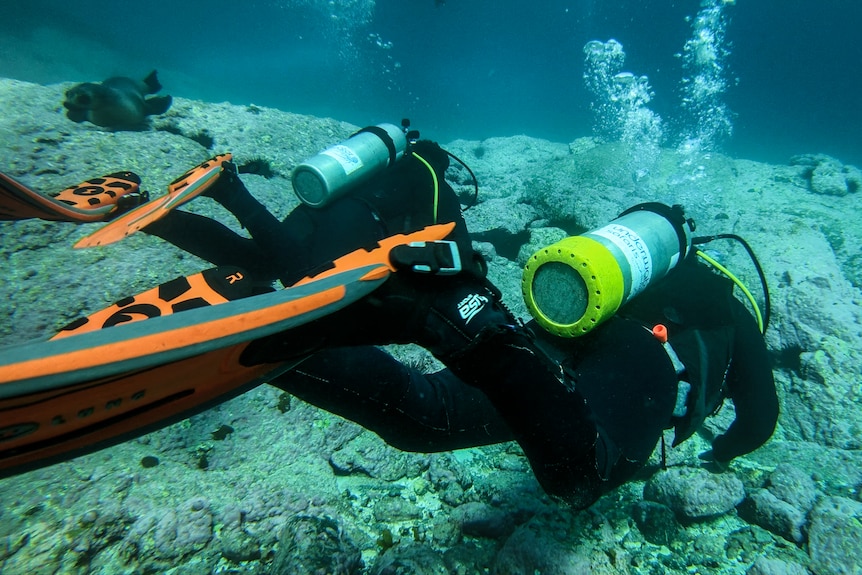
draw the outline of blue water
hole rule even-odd
[[[206,100],[267,105],[290,111],[331,116],[361,125],[410,117],[425,136],[440,140],[526,134],[565,142],[591,133],[590,98],[583,81],[583,45],[590,40],[615,38],[625,46],[627,70],[648,76],[656,96],[650,105],[672,127],[679,117],[682,46],[692,33],[688,18],[698,13],[700,0],[657,0],[618,2],[591,0],[448,0],[440,6],[433,0],[378,0],[365,19],[353,8],[364,1],[295,0],[234,2],[181,2],[161,0],[138,2],[31,0],[4,7],[0,25],[0,75],[43,83],[96,80],[115,74],[141,76],[156,67],[167,93]],[[722,145],[730,155],[784,163],[792,154],[822,152],[862,166],[862,75],[858,74],[862,55],[862,4],[855,0],[740,0],[726,8],[729,55],[726,70],[732,82],[724,98],[734,117],[734,135]]]

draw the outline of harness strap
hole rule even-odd
[[[653,327],[651,331],[653,335],[661,344],[675,370],[678,379],[677,388],[677,396],[675,406],[673,413],[673,418],[678,419],[684,417],[688,410],[688,402],[691,389],[691,385],[687,380],[687,369],[668,340],[668,332],[666,326],[662,324],[658,324]],[[664,450],[664,438],[662,435],[662,445]],[[674,424],[670,423],[671,428]]]
[[[397,159],[397,148],[392,138],[385,129],[381,128],[378,126],[370,126],[359,130],[354,135],[366,132],[376,135],[384,144],[386,146],[389,153],[389,159],[387,167],[394,165]]]
[[[390,251],[390,260],[393,266],[398,269],[408,269],[415,272],[439,275],[453,275],[461,272],[462,266],[460,253],[456,242],[448,240],[413,242],[396,246]]]

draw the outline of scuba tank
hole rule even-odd
[[[564,337],[575,337],[586,333],[613,315],[622,305],[665,276],[691,252],[694,221],[686,218],[680,205],[671,207],[658,203],[645,203],[630,208],[604,227],[576,236],[571,236],[537,251],[525,265],[522,280],[522,292],[529,311],[540,325],[552,334]]]
[[[322,207],[384,169],[393,165],[406,154],[408,144],[405,129],[389,123],[384,123],[374,126],[363,128],[348,139],[327,149],[304,161],[293,170],[292,182],[295,193],[302,202],[312,207]]]

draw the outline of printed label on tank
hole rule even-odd
[[[361,158],[350,148],[344,145],[340,144],[323,151],[322,154],[329,156],[336,160],[342,167],[347,175],[349,175],[363,166]]]
[[[623,254],[629,264],[631,272],[631,290],[628,297],[633,297],[645,289],[649,284],[653,274],[653,266],[652,257],[645,241],[639,235],[629,228],[618,224],[611,224],[590,233],[602,237],[613,243]]]

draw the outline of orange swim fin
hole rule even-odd
[[[223,169],[222,164],[231,161],[232,155],[228,153],[215,156],[185,173],[170,184],[166,195],[153,199],[122,215],[93,233],[79,240],[73,247],[84,248],[115,243],[163,217],[173,209],[197,197],[216,181]]]
[[[122,299],[113,305],[88,316],[77,319],[64,327],[50,339],[55,340],[118,325],[170,315],[182,311],[224,303],[253,295],[254,289],[244,270],[233,266],[221,266],[188,276],[181,276],[135,296]]]
[[[29,188],[5,174],[0,173],[0,220],[19,220],[35,218],[52,221],[61,221],[85,223],[103,221],[124,210],[146,200],[146,192],[140,192],[140,178],[132,172],[117,172],[98,178],[93,178],[64,190],[55,197],[46,196]]]
[[[74,322],[50,339],[0,349],[0,479],[112,445],[186,418],[293,368],[295,362],[246,366],[239,362],[243,351],[256,339],[291,329],[336,311],[369,294],[395,272],[388,253],[397,245],[442,239],[451,232],[455,224],[443,224],[382,240],[374,250],[361,249],[338,259],[323,272],[285,289],[257,294],[239,267],[220,267],[166,283]]]
[[[269,379],[293,366],[285,363],[246,366],[239,363],[243,350],[256,338],[284,331],[338,310],[371,292],[387,278],[373,273],[373,279],[363,279],[368,273],[381,267],[372,265],[338,274],[302,286],[191,309],[147,319],[132,317],[129,321],[101,329],[91,320],[92,329],[45,341],[0,349],[0,478],[80,455],[134,437],[197,413]]]

